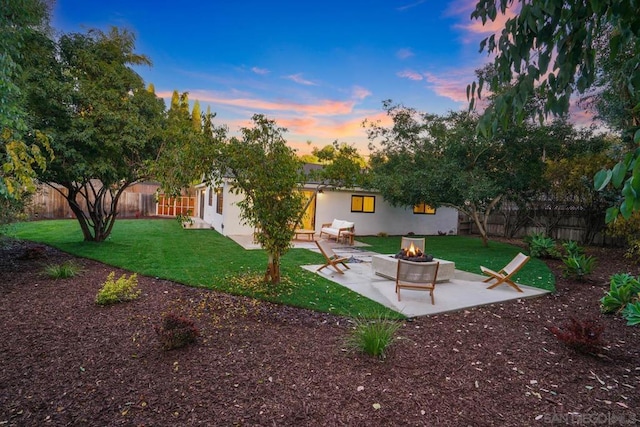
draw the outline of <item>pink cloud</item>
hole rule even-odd
[[[419,81],[423,80],[424,77],[420,73],[410,70],[405,70],[397,73],[395,74],[399,77],[404,78],[415,81]]]
[[[473,73],[448,73],[446,78],[444,77],[430,73],[425,73],[426,80],[429,82],[429,86],[433,89],[436,94],[450,99],[457,102],[467,102],[466,89],[467,84],[473,80]]]
[[[309,80],[307,80],[302,77],[302,73],[298,73],[296,74],[290,75],[283,77],[285,78],[295,82],[296,83],[304,85],[311,85],[313,86],[318,85],[317,84]]]
[[[476,0],[461,0],[463,1],[454,2],[447,11],[447,15],[460,15],[464,16],[464,23],[458,24],[454,27],[459,28],[474,34],[500,33],[505,25],[506,21],[516,16],[520,8],[520,2],[516,1],[510,6],[506,10],[504,14],[498,13],[494,22],[489,20],[483,25],[481,19],[470,19],[470,14],[475,8]]]
[[[409,48],[404,48],[399,50],[395,53],[398,58],[403,60],[408,58],[411,57],[415,56],[414,52]]]
[[[355,86],[352,91],[352,96],[353,98],[358,100],[362,100],[368,97],[372,94],[368,89],[357,86]]]
[[[345,101],[327,100],[321,100],[314,104],[304,104],[288,101],[273,101],[244,97],[225,97],[203,91],[192,91],[190,94],[190,99],[197,99],[201,102],[209,102],[213,104],[217,104],[236,107],[251,111],[265,111],[290,112],[298,114],[304,114],[324,116],[351,114],[356,102],[352,100]]]

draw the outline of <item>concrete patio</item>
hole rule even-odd
[[[317,268],[321,265],[307,265],[302,268],[320,275],[391,309],[410,317],[424,316],[466,309],[472,307],[540,296],[549,293],[549,291],[521,284],[522,293],[506,285],[489,290],[482,275],[456,270],[453,278],[446,282],[438,283],[434,292],[435,305],[431,304],[429,293],[424,291],[402,290],[402,301],[398,301],[394,281],[374,274],[371,265],[371,257],[379,254],[367,250],[368,245],[356,241],[353,246],[336,243],[332,243],[333,249],[337,255],[349,258],[349,269],[342,275],[327,267],[316,273]],[[246,249],[260,249],[253,241],[251,236],[228,236]],[[302,248],[319,252],[315,242],[306,240],[297,240],[293,242],[295,248]]]

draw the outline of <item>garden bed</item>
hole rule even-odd
[[[609,276],[620,271],[640,275],[638,267],[627,264],[620,250],[596,248],[589,251],[600,260],[590,281],[582,283],[561,278],[559,261],[548,261],[558,276],[556,294],[528,300],[521,300],[405,322],[385,361],[347,351],[344,341],[352,325],[350,319],[187,287],[151,277],[138,277],[142,294],[137,301],[105,307],[94,304],[95,295],[111,270],[118,276],[125,272],[91,260],[77,259],[84,272],[71,279],[52,280],[40,274],[44,265],[75,259],[54,249],[30,243],[6,243],[0,250],[0,384],[0,426],[76,425],[475,425],[514,426],[585,421],[595,417],[623,420],[640,419],[640,328],[627,327],[620,316],[599,314],[598,301],[607,289]],[[559,342],[546,328],[564,324],[571,318],[596,320],[605,327],[606,346],[598,356],[581,355]],[[161,315],[172,312],[192,318],[202,333],[196,344],[178,350],[162,351],[154,329],[161,322]]]

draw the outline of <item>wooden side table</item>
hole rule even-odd
[[[343,243],[347,244],[347,243],[351,246],[353,246],[354,242],[354,233],[352,232],[342,232],[340,235],[341,240],[342,238]]]
[[[294,240],[298,240],[300,235],[305,236],[306,234],[308,241],[312,241],[314,240],[315,230],[297,229],[295,230],[294,231]]]

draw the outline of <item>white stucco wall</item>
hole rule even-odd
[[[405,235],[412,232],[418,235],[435,235],[439,233],[456,234],[458,225],[458,214],[456,209],[439,207],[434,215],[428,215],[414,214],[411,208],[393,207],[384,201],[380,194],[368,192],[326,190],[318,196],[316,202],[315,228],[318,233],[323,223],[330,223],[334,219],[348,220],[355,223],[356,235],[376,235],[383,232],[389,235]],[[223,215],[216,213],[216,207],[217,199],[214,194],[212,206],[208,206],[208,188],[204,198],[204,221],[210,224],[216,230],[224,235],[248,235],[253,233],[253,229],[240,223],[240,211],[237,205],[238,201],[242,200],[242,196],[229,193],[229,185],[223,185]],[[375,196],[375,213],[351,212],[351,198],[353,194],[360,195]]]
[[[384,201],[380,194],[364,192],[330,191],[325,190],[322,194],[318,194],[318,198],[316,206],[316,230],[320,230],[322,223],[330,223],[334,219],[348,220],[355,223],[356,235],[376,235],[382,232],[392,235],[405,235],[410,232],[420,235],[437,235],[438,233],[457,234],[458,220],[458,213],[456,209],[442,207],[437,209],[435,215],[414,214],[411,208],[394,207]],[[375,195],[375,213],[351,212],[351,198],[354,195]]]

